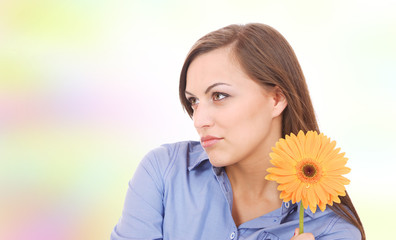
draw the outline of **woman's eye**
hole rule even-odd
[[[218,92],[214,92],[212,97],[214,101],[219,101],[229,96],[228,94]]]
[[[187,99],[189,103],[190,103],[192,108],[196,108],[195,107],[199,102],[199,100],[198,99],[194,97],[191,97]]]

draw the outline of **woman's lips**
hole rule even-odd
[[[224,138],[212,137],[214,136],[206,136],[201,138],[201,144],[203,148],[207,148],[212,146]]]

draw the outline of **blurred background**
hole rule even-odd
[[[336,141],[349,159],[348,165],[353,171],[346,176],[352,180],[347,188],[364,224],[369,239],[389,239],[396,211],[393,207],[396,195],[395,186],[396,82],[396,2],[383,0],[371,1],[318,1],[314,0],[288,1],[238,1],[134,0],[130,1],[48,0],[0,0],[0,239],[15,240],[65,240],[108,239],[121,213],[128,182],[143,155],[160,144],[184,140],[199,140],[191,121],[183,111],[178,99],[178,78],[185,56],[195,41],[208,32],[233,23],[261,22],[272,26],[281,32],[294,48],[305,74],[322,131]]]

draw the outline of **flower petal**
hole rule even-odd
[[[294,175],[286,176],[278,176],[280,175],[276,176],[274,180],[276,179],[276,181],[280,184],[288,183],[289,182],[294,181],[298,178]],[[269,179],[267,180],[271,180],[273,179]]]
[[[321,185],[317,184],[314,184],[313,187],[316,194],[319,200],[319,202],[325,202],[327,201],[327,197],[325,192]]]
[[[294,193],[293,191],[293,196],[292,200],[294,200],[293,204],[294,203],[301,201],[302,197],[302,194],[303,184],[299,184],[299,185],[296,191]]]
[[[296,171],[295,169],[293,170],[292,171],[281,168],[271,168],[267,169],[267,171],[273,174],[278,175],[287,176],[294,175]]]
[[[300,181],[293,181],[283,184],[279,185],[277,189],[280,191],[283,191],[287,190],[288,192],[292,192],[296,191],[300,184]]]
[[[302,152],[299,148],[299,147],[296,143],[295,141],[297,140],[293,134],[294,137],[290,137],[286,136],[286,141],[289,147],[293,152],[296,157],[301,159],[302,157],[303,159]]]
[[[292,164],[297,161],[294,159],[283,150],[278,148],[273,148],[273,153],[277,154],[278,157],[274,158],[277,159],[287,162],[286,163]],[[271,157],[271,154],[270,155]]]
[[[318,153],[318,158],[324,159],[328,158],[327,157],[333,150],[336,145],[336,142],[334,141],[329,142],[328,144],[324,145],[322,150],[319,155]]]
[[[281,149],[293,159],[297,160],[298,159],[298,155],[291,150],[288,143],[287,143],[285,139],[280,139],[278,143],[279,143]]]
[[[318,205],[320,209],[322,212],[325,211],[326,207],[326,203],[322,202],[321,201]]]
[[[310,208],[313,213],[315,213],[317,204],[318,204],[318,202],[316,198],[315,193],[312,189],[307,189],[307,195]]]
[[[344,168],[340,168],[335,170],[329,170],[327,171],[327,175],[336,177],[337,176],[346,174],[350,172],[351,170],[351,169],[347,167],[342,167]]]

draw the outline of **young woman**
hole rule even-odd
[[[265,181],[266,169],[270,167],[269,156],[271,149],[279,139],[287,134],[311,130],[319,131],[303,74],[293,50],[281,34],[271,27],[261,24],[249,24],[245,25],[231,25],[208,34],[196,42],[187,56],[181,72],[179,91],[181,102],[193,121],[201,142],[190,141],[164,145],[148,153],[143,159],[130,183],[122,216],[111,234],[112,240],[151,239],[214,239],[290,239],[294,240],[315,239],[321,240],[348,239],[365,239],[363,227],[348,195],[341,197],[341,203],[316,214],[306,209],[304,220],[306,233],[298,234],[298,204],[284,203],[280,200],[276,182]]]

